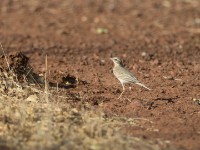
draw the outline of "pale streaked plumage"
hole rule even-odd
[[[152,90],[150,89],[141,83],[140,82],[133,74],[126,69],[124,67],[120,59],[116,57],[114,57],[110,59],[114,62],[113,74],[115,75],[115,76],[120,82],[122,84],[123,90],[119,97],[120,98],[125,90],[124,84],[129,83],[134,83],[143,87],[149,90]]]

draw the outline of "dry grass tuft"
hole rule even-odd
[[[16,101],[9,100],[9,103],[6,104],[1,101],[0,105],[1,109],[0,135],[0,140],[4,142],[4,146],[13,149],[64,149],[89,149],[93,150],[110,149],[138,149],[149,149],[159,149],[158,145],[151,145],[151,143],[140,139],[123,135],[120,129],[122,125],[121,121],[114,120],[111,118],[107,118],[102,114],[95,113],[90,111],[79,111],[65,107],[61,106],[53,106],[49,104],[33,103],[20,103]]]

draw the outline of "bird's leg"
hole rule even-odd
[[[130,92],[132,88],[130,85],[129,88]]]
[[[123,88],[123,90],[118,98],[119,99],[120,99],[125,90],[125,88],[123,84],[124,83],[121,83]]]

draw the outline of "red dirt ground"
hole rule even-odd
[[[200,149],[200,106],[199,101],[194,102],[193,99],[200,99],[200,4],[199,0],[156,0],[152,1],[140,0],[129,0],[125,1],[119,0],[100,0],[94,1],[90,0],[64,1],[60,0],[42,1],[12,1],[2,0],[0,3],[0,40],[7,53],[18,51],[22,51],[30,58],[30,62],[37,73],[44,73],[45,67],[45,54],[48,54],[48,64],[50,72],[49,78],[53,82],[60,82],[62,78],[69,74],[86,83],[78,85],[74,88],[66,89],[60,89],[63,96],[72,95],[73,98],[72,105],[76,105],[83,102],[87,102],[95,106],[94,108],[102,108],[109,115],[115,115],[136,118],[140,118],[138,125],[126,128],[127,133],[134,136],[154,140],[159,139],[168,141],[178,149],[191,149],[196,150]],[[117,99],[122,89],[122,87],[113,75],[111,71],[113,64],[108,58],[115,56],[122,58],[127,66],[137,77],[144,84],[154,90],[148,91],[133,84],[131,92],[127,87],[122,99]],[[103,29],[107,29],[108,33],[97,34],[97,28]]]

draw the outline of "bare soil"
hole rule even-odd
[[[135,118],[138,122],[136,126],[126,126],[126,133],[132,136],[152,140],[160,140],[165,141],[178,149],[185,150],[191,149],[196,150],[200,149],[200,35],[200,2],[196,0],[156,0],[152,1],[140,0],[110,0],[106,1],[102,0],[93,1],[89,0],[65,1],[60,0],[42,1],[37,0],[23,1],[13,1],[1,0],[0,5],[0,41],[6,53],[10,54],[14,52],[23,52],[30,60],[30,65],[34,68],[34,72],[40,74],[45,72],[45,55],[48,55],[48,79],[53,84],[49,87],[56,90],[56,84],[63,85],[58,87],[59,95],[70,97],[70,101],[62,98],[62,102],[78,108],[83,103],[88,103],[96,109],[101,109],[108,116],[119,116],[130,118]],[[111,71],[113,64],[109,58],[115,56],[122,58],[127,68],[131,70],[140,81],[153,90],[148,91],[134,84],[130,91],[126,85],[126,91],[121,99],[117,99],[122,89],[120,84]]]

